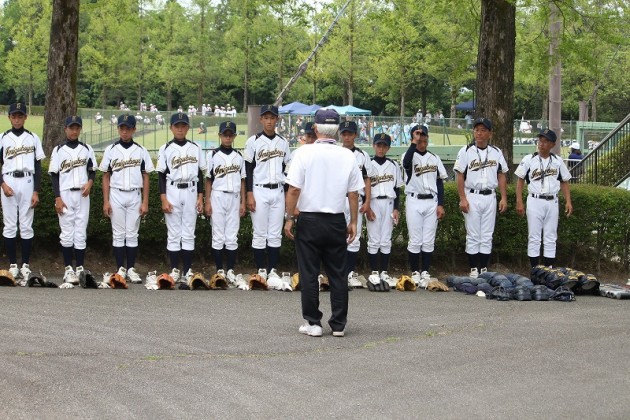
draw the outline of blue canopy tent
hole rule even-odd
[[[303,107],[307,107],[307,105],[303,103],[296,101],[280,107],[279,109],[279,113],[282,114],[295,114],[299,112],[295,112],[297,108],[298,109]]]
[[[324,108],[329,109],[333,109],[337,111],[339,115],[346,116],[372,115],[372,112],[369,110],[361,109],[350,105],[342,106],[330,105]]]
[[[297,107],[293,113],[293,114],[304,115],[310,115],[314,113],[319,109],[321,108],[321,106],[316,104],[312,104],[314,105],[304,105],[300,107]]]
[[[460,103],[455,106],[455,109],[461,111],[473,111],[475,110],[476,102],[475,100],[471,100],[469,101]]]

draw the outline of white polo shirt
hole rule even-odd
[[[347,200],[347,192],[358,192],[365,185],[353,152],[337,145],[328,139],[320,139],[307,147],[300,147],[293,154],[289,171],[286,179],[287,183],[301,190],[297,205],[299,212],[315,212],[337,214],[343,214]]]

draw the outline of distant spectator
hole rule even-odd
[[[464,118],[465,118],[466,124],[466,129],[468,130],[472,128],[472,120],[473,120],[471,115],[470,112],[467,112]]]
[[[207,128],[203,122],[201,122],[199,123],[198,134],[203,134],[207,133]]]
[[[97,112],[97,114],[95,116],[95,121],[97,124],[101,124],[103,119],[103,116],[99,113],[101,112]]]

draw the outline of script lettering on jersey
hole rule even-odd
[[[7,147],[7,148],[5,152],[5,159],[12,159],[17,156],[20,155],[25,154],[32,153],[36,150],[34,146],[21,146],[19,147]]]
[[[536,180],[541,179],[548,176],[556,177],[558,174],[558,169],[556,168],[548,168],[543,171],[537,168],[537,169],[532,170],[530,177],[530,180]],[[544,172],[544,177],[543,175]]]
[[[213,171],[215,178],[221,178],[231,173],[236,173],[240,172],[241,168],[240,165],[236,164],[233,164],[229,165],[219,165],[215,167]]]
[[[171,161],[171,167],[172,169],[176,169],[184,165],[191,163],[197,163],[198,161],[196,156],[185,156],[183,157],[174,157]]]
[[[111,165],[112,171],[119,171],[129,167],[133,167],[140,166],[141,164],[141,159],[136,159],[130,158],[126,160],[120,159],[115,159],[111,161]]]
[[[389,182],[393,182],[394,180],[394,175],[390,174],[382,174],[384,175],[380,175],[374,176],[370,178],[371,184],[372,188],[373,187],[381,183]]]
[[[473,171],[477,171],[481,169],[489,167],[498,166],[498,162],[495,160],[480,161],[476,159],[474,159],[470,162],[469,166],[469,170]]]
[[[74,159],[67,159],[62,161],[60,165],[60,172],[68,172],[78,167],[82,167],[87,165],[87,158],[78,158]]]
[[[273,158],[279,157],[283,157],[285,156],[285,152],[281,150],[277,149],[273,149],[275,150],[260,150],[258,153],[257,157],[257,161],[263,162]]]
[[[415,165],[414,168],[414,173],[416,176],[420,176],[427,173],[433,172],[437,172],[438,168],[437,165],[429,165],[423,166],[419,165]]]

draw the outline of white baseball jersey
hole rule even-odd
[[[263,133],[258,134],[250,137],[247,141],[244,152],[244,160],[250,163],[255,162],[255,167],[253,173],[253,185],[284,183],[285,178],[284,169],[290,162],[290,150],[288,141],[281,136],[277,134],[271,139]]]
[[[52,154],[49,167],[49,173],[59,173],[59,190],[62,191],[72,190],[80,188],[88,182],[88,171],[96,171],[96,159],[92,147],[84,143],[76,141],[76,147],[70,147],[68,142],[54,148]]]
[[[413,153],[410,169],[405,170],[406,185],[405,192],[407,194],[413,193],[421,195],[426,195],[430,194],[436,197],[438,192],[437,189],[437,179],[447,180],[448,175],[440,157],[427,150],[424,154],[417,151],[407,151],[403,157],[403,162],[407,153]]]
[[[500,149],[492,145],[488,145],[485,149],[479,149],[474,143],[461,148],[459,152],[454,166],[454,170],[465,175],[465,181],[464,185],[466,189],[481,190],[495,190],[498,186],[498,172],[507,173],[509,169],[504,157]]]
[[[365,151],[356,147],[350,150],[353,152],[356,161],[363,178],[367,177],[371,178],[377,174],[374,168],[371,163],[371,158],[369,154]],[[361,196],[365,194],[365,189],[363,186],[358,192]]]
[[[239,193],[241,189],[241,180],[246,177],[246,171],[243,157],[239,152],[233,149],[228,154],[222,147],[209,151],[206,156],[207,166],[206,177],[212,179],[212,191],[226,191]]]
[[[154,166],[150,156],[146,148],[132,141],[130,147],[124,147],[122,140],[119,141],[107,147],[104,152],[103,158],[99,166],[99,170],[103,172],[110,172],[110,187],[122,190],[128,190],[143,188],[143,173],[149,173],[154,171]]]
[[[5,174],[17,171],[35,173],[35,161],[44,159],[45,155],[42,147],[40,138],[35,134],[25,129],[22,134],[17,137],[10,129],[2,134],[0,141],[0,145],[2,152],[2,173]]]
[[[172,182],[179,182],[183,183],[188,182],[199,181],[198,176],[199,169],[204,172],[207,168],[205,156],[201,148],[196,144],[188,140],[180,146],[176,141],[173,140],[161,146],[158,153],[157,170],[159,172],[165,173],[167,181]]]
[[[547,195],[556,195],[560,190],[560,185],[561,181],[568,182],[571,178],[570,173],[563,160],[552,153],[548,158],[543,158],[537,153],[525,155],[514,174],[528,183],[528,192],[532,194]]]
[[[401,187],[403,184],[402,176],[400,168],[397,163],[387,157],[383,165],[378,164],[374,159],[371,160],[371,164],[374,175],[370,177],[371,185],[371,199],[373,200],[379,197],[387,196],[388,198],[395,199],[396,195],[394,188]]]

